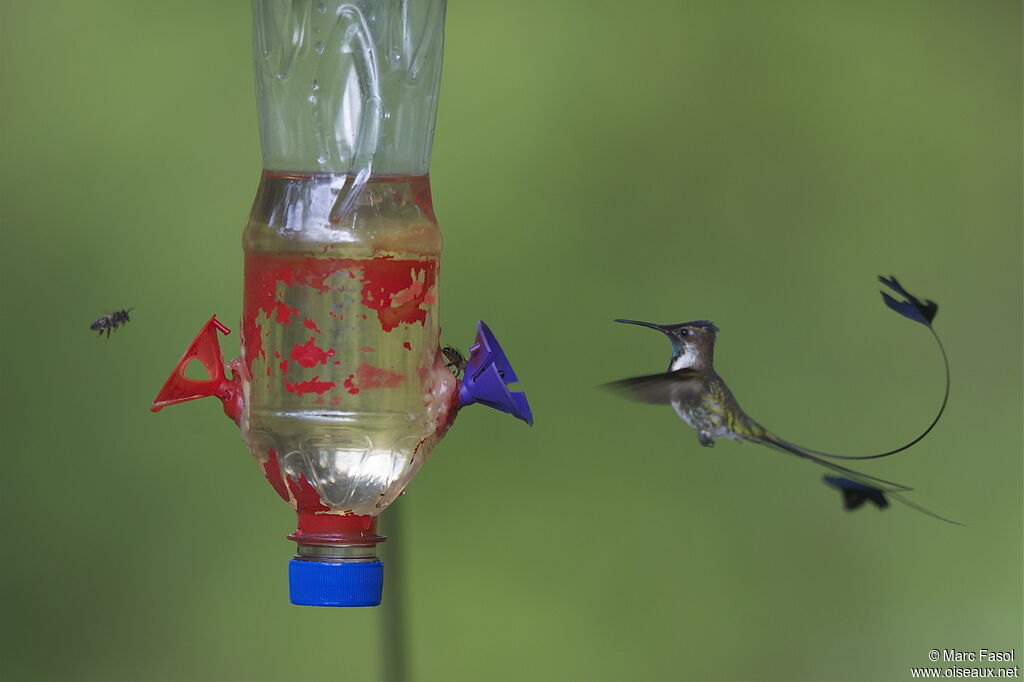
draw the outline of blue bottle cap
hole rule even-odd
[[[297,605],[347,607],[375,606],[380,604],[383,584],[383,565],[382,561],[364,562],[329,562],[301,560],[293,558],[289,563],[290,602]]]

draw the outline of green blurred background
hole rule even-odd
[[[903,680],[937,648],[1022,650],[1021,133],[1021,8],[1019,2],[600,2],[452,2],[432,173],[435,204],[446,238],[442,299],[446,342],[468,345],[477,318],[487,319],[509,352],[537,415],[534,429],[482,408],[464,414],[401,499],[411,671],[418,680]],[[217,403],[203,400],[153,415],[147,408],[175,361],[210,313],[237,320],[241,299],[240,236],[261,170],[251,74],[248,2],[5,2],[0,5],[3,309],[3,624],[0,672],[10,679],[140,680],[375,679],[381,611],[290,607],[285,574],[295,516],[272,492]],[[611,323],[615,316],[666,322],[709,317],[721,327],[716,364],[748,411],[779,434],[812,447],[852,452],[892,447],[926,426],[941,397],[941,362],[926,331],[883,308],[874,277],[890,273],[942,306],[936,323],[951,356],[953,391],[945,421],[914,451],[863,469],[916,486],[912,499],[966,524],[949,526],[902,507],[846,513],[815,467],[762,448],[725,441],[705,450],[669,409],[626,403],[596,388],[605,381],[664,369],[669,345],[655,332]],[[133,322],[104,341],[87,329],[100,313],[131,305]]]

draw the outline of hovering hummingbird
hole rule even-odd
[[[950,378],[948,361],[943,345],[931,324],[939,306],[929,299],[923,302],[907,292],[894,277],[879,277],[879,281],[907,300],[899,301],[882,291],[885,304],[901,315],[926,326],[937,342],[945,367],[945,390],[941,405],[933,421],[920,435],[900,447],[880,453],[860,456],[835,455],[804,447],[778,437],[746,414],[713,366],[714,345],[719,328],[708,320],[696,320],[675,324],[662,325],[633,320],[619,319],[614,321],[648,327],[664,333],[673,346],[668,370],[663,373],[625,379],[605,385],[630,399],[651,404],[670,404],[682,420],[695,430],[701,446],[713,446],[714,439],[723,437],[754,442],[787,452],[825,467],[841,475],[823,477],[826,484],[841,491],[846,509],[853,510],[869,501],[880,509],[888,507],[887,495],[926,514],[956,524],[902,497],[899,493],[909,491],[909,487],[855,471],[829,460],[875,459],[892,455],[910,448],[926,436],[940,420],[948,401]]]

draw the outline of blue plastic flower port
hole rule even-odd
[[[508,385],[518,381],[507,357],[491,331],[483,321],[478,321],[477,333],[459,390],[459,408],[474,403],[480,403],[509,414],[532,426],[533,418],[525,393],[509,391]]]

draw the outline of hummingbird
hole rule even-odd
[[[882,291],[883,300],[888,307],[903,316],[926,326],[937,343],[945,366],[945,390],[941,405],[931,424],[917,437],[900,447],[880,453],[856,456],[832,454],[801,446],[779,437],[753,419],[742,409],[726,383],[714,368],[714,347],[719,328],[709,320],[697,320],[665,325],[619,318],[614,321],[652,328],[666,335],[671,343],[671,356],[667,372],[619,380],[605,385],[630,399],[643,403],[671,405],[679,417],[696,432],[699,443],[706,447],[714,445],[715,439],[722,438],[754,442],[791,454],[829,469],[838,476],[824,476],[824,483],[840,491],[846,509],[853,510],[868,502],[883,510],[888,506],[887,496],[926,514],[947,522],[954,523],[904,498],[900,493],[910,491],[909,487],[856,471],[830,460],[856,460],[886,457],[908,449],[925,437],[941,419],[948,400],[950,379],[949,364],[943,345],[932,325],[939,306],[931,300],[921,301],[907,292],[894,277],[879,277],[880,281],[906,300],[898,300]]]

